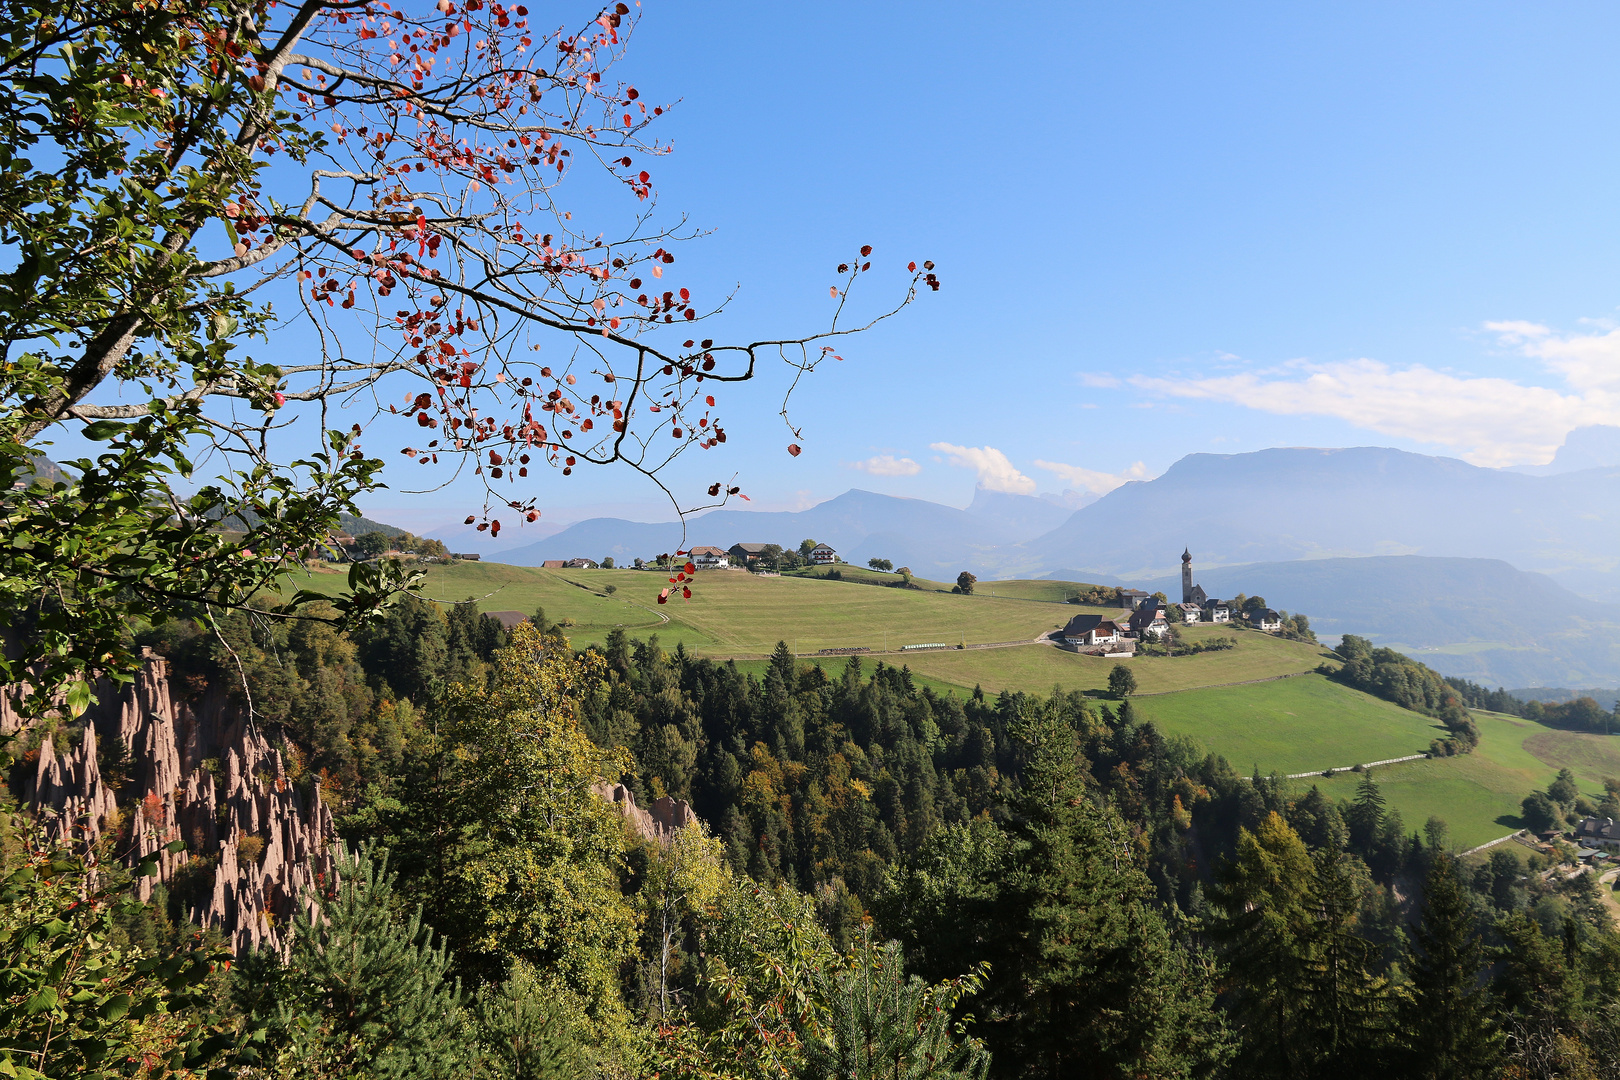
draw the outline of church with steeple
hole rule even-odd
[[[1230,618],[1230,609],[1223,601],[1208,597],[1202,586],[1193,582],[1192,558],[1189,547],[1182,555],[1182,610],[1187,622],[1228,622]]]

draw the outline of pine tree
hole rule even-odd
[[[982,971],[932,987],[915,976],[906,977],[900,945],[873,946],[870,927],[865,927],[848,970],[817,972],[816,989],[826,1004],[825,1024],[801,1024],[806,1080],[983,1080],[991,1059],[980,1042],[967,1036],[951,1021],[952,1010],[963,997],[976,992],[982,980]]]
[[[294,920],[290,952],[284,964],[272,953],[259,952],[238,968],[234,994],[246,1013],[261,1015],[269,1023],[266,1041],[275,1074],[313,1078],[365,1078],[375,1080],[461,1076],[466,1068],[466,1051],[458,1032],[462,1017],[460,987],[449,975],[450,957],[421,924],[419,910],[403,920],[394,911],[393,879],[384,856],[374,858],[362,851],[352,858],[340,849],[338,860],[339,888],[313,915],[306,906]]]
[[[1201,1074],[1226,1055],[1225,1031],[1214,1012],[1210,971],[1173,939],[1152,901],[1153,888],[1136,861],[1125,824],[1111,808],[1099,807],[1089,797],[1074,727],[1056,708],[1036,706],[1017,726],[1017,736],[1031,748],[1023,786],[1015,805],[1014,846],[1002,914],[1011,956],[992,956],[991,1012],[1004,1019],[987,1032],[999,1074],[1044,1077],[1134,1076],[1175,1077]]]
[[[1347,815],[1347,823],[1350,833],[1351,848],[1365,857],[1372,853],[1380,828],[1384,820],[1384,798],[1370,772],[1364,772],[1357,788],[1355,799]]]
[[[1437,856],[1425,884],[1425,895],[1420,919],[1411,934],[1407,964],[1412,984],[1403,1027],[1409,1041],[1413,1075],[1427,1080],[1468,1080],[1495,1076],[1499,1071],[1502,1037],[1493,1020],[1479,979],[1484,965],[1484,946],[1475,931],[1474,916],[1452,856]]]

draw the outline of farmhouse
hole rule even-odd
[[[1212,599],[1204,607],[1204,611],[1207,621],[1215,623],[1230,623],[1231,610],[1229,605],[1223,601]]]
[[[1620,823],[1611,818],[1586,817],[1581,820],[1574,831],[1574,840],[1583,847],[1601,849],[1620,850]]]
[[[692,548],[689,553],[692,562],[699,568],[724,568],[729,566],[730,558],[727,552],[721,548],[709,545],[700,545]]]
[[[1181,612],[1184,623],[1195,624],[1202,621],[1203,610],[1198,603],[1183,603],[1174,606]]]
[[[1165,613],[1156,600],[1149,600],[1136,610],[1129,619],[1129,626],[1138,638],[1157,638],[1168,631],[1169,625]]]
[[[542,562],[542,568],[547,569],[563,569],[566,565],[566,560],[547,560]]]
[[[757,563],[764,555],[765,550],[768,545],[761,543],[738,543],[733,545],[727,550],[731,564],[745,567]]]
[[[1264,609],[1258,609],[1248,614],[1248,620],[1253,628],[1265,631],[1277,631],[1281,629],[1282,623],[1281,617],[1278,612],[1269,608]]]
[[[1142,603],[1149,599],[1150,595],[1147,591],[1133,589],[1120,589],[1120,607],[1134,610],[1140,607]]]
[[[815,546],[810,553],[810,561],[815,564],[832,564],[836,562],[837,558],[835,550],[825,543],[820,543]]]
[[[1062,636],[1068,644],[1079,647],[1116,643],[1122,639],[1123,635],[1122,629],[1113,620],[1107,620],[1096,614],[1084,614],[1073,617],[1062,631]]]
[[[593,560],[586,558],[575,558],[566,561],[563,565],[563,568],[574,569],[594,569],[598,568],[598,564]]]

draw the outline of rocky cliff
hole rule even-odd
[[[97,689],[100,703],[87,713],[76,745],[61,753],[47,736],[30,773],[24,777],[24,797],[51,835],[90,847],[110,836],[119,858],[131,867],[155,854],[160,881],[172,882],[183,869],[212,875],[212,895],[189,910],[190,917],[201,926],[221,930],[238,952],[265,945],[281,949],[293,915],[318,887],[331,887],[333,823],[316,780],[306,794],[289,781],[280,753],[217,692],[195,707],[173,700],[165,660],[147,651],[145,665],[135,682],[120,691],[105,684]],[[104,778],[98,746],[127,749],[127,766],[119,753],[120,777]],[[0,731],[16,731],[21,724],[7,703],[0,706]],[[138,879],[142,899],[151,898],[153,878]],[[184,840],[187,850],[170,853],[163,848],[174,840]]]

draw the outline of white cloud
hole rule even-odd
[[[849,463],[849,467],[876,476],[913,476],[921,471],[921,466],[915,461],[906,457],[897,458],[890,454],[882,454],[860,461]]]
[[[1036,489],[1036,482],[1017,470],[1003,452],[991,447],[966,447],[941,442],[930,444],[931,450],[945,455],[950,465],[977,471],[979,485],[988,490],[1020,494],[1033,494]]]
[[[1620,388],[1620,330],[1584,335],[1558,335],[1541,325],[1525,322],[1485,323],[1486,328],[1499,334],[1504,344],[1517,346],[1524,355],[1540,359],[1575,389],[1586,391],[1614,391]]]
[[[1562,336],[1542,325],[1521,320],[1486,323],[1504,345],[1537,359],[1562,378],[1572,392],[1495,377],[1461,377],[1420,365],[1398,368],[1368,359],[1329,363],[1296,362],[1281,369],[1215,377],[1132,377],[1133,386],[1172,397],[1226,402],[1274,414],[1330,416],[1378,433],[1447,446],[1478,465],[1495,466],[1548,461],[1571,429],[1588,424],[1620,424],[1620,330],[1599,334]]]
[[[1035,466],[1055,474],[1072,486],[1095,495],[1105,494],[1132,480],[1151,479],[1144,463],[1139,461],[1117,475],[1089,469],[1079,466],[1036,459]]]
[[[1083,386],[1094,388],[1114,388],[1121,385],[1120,380],[1115,376],[1105,373],[1099,373],[1081,372],[1078,377],[1080,382]]]

